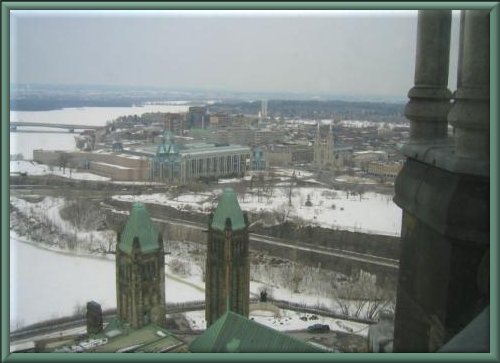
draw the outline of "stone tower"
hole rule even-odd
[[[118,317],[128,322],[135,328],[139,328],[150,323],[163,326],[165,318],[165,288],[164,251],[162,237],[153,224],[148,212],[142,203],[134,203],[130,215],[122,232],[118,234],[116,253],[116,275],[117,309]]]
[[[248,253],[248,221],[246,213],[243,213],[238,203],[236,195],[233,189],[227,187],[220,198],[216,209],[209,217],[205,287],[206,297],[206,314],[207,328],[228,310],[232,311],[247,317],[249,310],[249,276],[250,270]]]
[[[410,90],[405,114],[410,121],[410,139],[401,150],[406,157],[406,161],[395,182],[395,201],[403,210],[400,259],[394,334],[394,352],[434,352],[438,350],[452,352],[489,352],[490,330],[488,323],[472,324],[475,318],[488,312],[490,293],[490,149],[490,82],[490,10],[461,10],[457,84],[457,90],[452,93],[448,88],[449,62],[452,15],[452,10],[420,10],[418,17],[417,44],[414,85]],[[454,134],[448,135],[448,125],[454,126]],[[442,345],[453,340],[461,344]]]

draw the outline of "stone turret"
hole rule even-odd
[[[206,295],[206,314],[207,326],[209,326],[219,318],[225,311],[229,310],[248,317],[249,305],[249,291],[248,222],[247,216],[241,209],[237,200],[236,194],[232,188],[226,188],[219,200],[216,208],[209,218],[205,287]]]
[[[153,224],[148,212],[142,203],[134,203],[129,217],[122,232],[118,236],[116,255],[116,275],[117,309],[118,317],[128,322],[137,329],[152,322],[163,327],[165,319],[165,287],[164,252],[162,236]]]

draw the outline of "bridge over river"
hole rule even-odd
[[[56,128],[67,129],[70,131],[74,131],[75,129],[90,130],[96,130],[102,127],[102,126],[91,125],[73,124],[48,123],[27,122],[19,121],[14,122],[10,122],[10,130],[16,130],[21,127],[37,127]]]

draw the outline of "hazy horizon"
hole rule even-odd
[[[327,96],[404,98],[413,85],[416,39],[417,11],[150,11],[31,11],[17,10],[11,12],[11,71],[11,84],[56,85],[80,85],[110,87],[160,88],[183,91],[196,90],[212,92],[257,93],[279,93]],[[456,63],[458,23],[455,15],[453,19],[449,88],[454,89],[456,82]]]

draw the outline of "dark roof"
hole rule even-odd
[[[219,199],[218,204],[213,216],[211,227],[215,229],[223,231],[225,228],[226,219],[229,218],[231,221],[232,230],[240,230],[245,228],[245,222],[243,212],[240,207],[237,198],[236,194],[232,188],[226,188],[222,195]]]
[[[108,343],[96,347],[90,350],[94,352],[116,352],[122,350],[127,350],[137,352],[151,352],[155,353],[172,350],[184,344],[181,340],[163,328],[153,324],[146,325],[136,330],[126,322],[119,319],[113,319],[104,330],[101,334],[95,336],[94,338],[99,338],[108,337]]]
[[[131,213],[123,230],[118,247],[119,247],[121,251],[131,254],[132,250],[134,239],[138,239],[141,252],[145,253],[154,251],[160,248],[158,238],[159,240],[159,233],[153,224],[145,205],[137,202],[133,204]]]
[[[301,352],[306,353],[325,352],[319,348],[302,341],[298,340],[280,332],[248,319],[229,310],[213,324],[201,335],[190,344],[189,350],[196,353],[209,352],[213,353],[232,352],[251,352],[256,353],[261,352],[265,353],[274,352]]]

